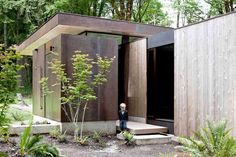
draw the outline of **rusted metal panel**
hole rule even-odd
[[[101,39],[93,37],[89,37],[74,35],[61,35],[62,41],[62,51],[61,57],[62,61],[65,65],[66,71],[70,78],[73,70],[71,59],[75,51],[78,50],[89,54],[91,58],[95,58],[97,53],[102,56],[106,56],[110,57],[117,56],[118,52],[118,48],[117,44],[115,40],[107,39]],[[108,82],[103,85],[97,90],[96,95],[98,99],[88,104],[88,109],[86,113],[85,119],[86,121],[109,120],[117,120],[118,90],[118,75],[117,60],[116,58],[108,75]],[[62,111],[62,121],[66,121],[66,117]],[[94,73],[96,73],[98,69],[94,68]]]
[[[56,75],[52,73],[51,69],[49,67],[49,62],[51,62],[53,58],[60,58],[61,48],[61,40],[60,36],[56,37],[56,38],[45,44],[45,67],[44,65],[45,71],[45,77],[48,77],[48,86],[50,91],[53,91],[53,93],[49,94],[45,97],[45,117],[58,121],[61,121],[61,103],[60,99],[61,93],[61,87],[60,82],[57,81],[56,76]],[[56,56],[50,52],[53,51],[56,53],[58,53],[58,56]],[[54,84],[58,83],[57,84],[57,85]]]
[[[44,45],[40,47],[33,52],[33,114],[41,116],[44,116],[45,112],[44,111],[44,103],[43,94],[40,85],[39,81],[40,81],[43,76],[44,78],[44,55],[45,49]]]

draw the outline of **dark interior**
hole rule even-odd
[[[174,44],[169,44],[171,45],[167,45],[148,50],[147,57],[147,90],[148,88],[147,95],[147,104],[148,102],[147,111],[147,115],[148,119],[153,120],[163,119],[164,120],[173,120],[174,118]]]

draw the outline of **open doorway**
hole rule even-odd
[[[174,108],[174,44],[170,44],[164,46],[153,48],[148,50],[147,55],[147,115],[148,123],[168,127],[170,133],[173,133]]]

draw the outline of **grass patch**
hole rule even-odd
[[[20,122],[32,119],[32,114],[30,112],[18,109],[11,107],[10,107],[9,111],[8,109],[7,117],[10,119],[12,123],[16,122]]]

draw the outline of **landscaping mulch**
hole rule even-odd
[[[98,142],[92,139],[89,140],[88,145],[84,146],[78,143],[75,143],[72,136],[67,136],[67,142],[65,143],[60,143],[55,139],[52,138],[47,135],[43,135],[44,137],[44,141],[51,144],[56,145],[59,149],[62,155],[66,157],[159,157],[157,156],[163,157],[165,153],[168,157],[175,152],[175,151],[174,147],[177,145],[172,143],[168,144],[144,145],[140,146],[126,146],[123,141],[117,139],[115,135],[110,135],[102,136]],[[10,137],[10,141],[14,141],[13,144],[0,143],[1,147],[0,148],[0,152],[7,152],[9,156],[10,157],[14,156],[18,149],[19,137]]]

